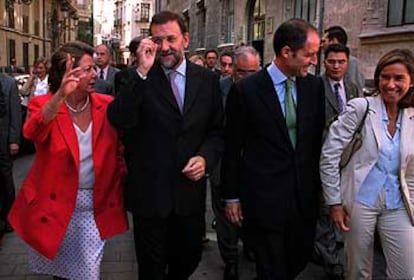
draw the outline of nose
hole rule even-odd
[[[317,65],[318,59],[316,54],[312,55],[311,58],[310,63],[315,66]]]
[[[163,39],[162,39],[159,45],[160,49],[163,51],[169,50],[169,44],[167,40]]]

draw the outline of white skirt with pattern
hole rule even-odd
[[[62,277],[67,279],[76,280],[98,280],[100,273],[100,264],[103,256],[105,241],[101,239],[93,215],[93,189],[79,189],[77,197],[76,206],[68,228],[58,253],[54,260],[50,260],[41,255],[29,247],[29,269],[34,272]]]

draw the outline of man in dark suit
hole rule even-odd
[[[5,114],[0,119],[0,178],[3,180],[0,185],[0,235],[5,232],[10,232],[12,230],[6,221],[7,221],[7,216],[15,197],[15,188],[12,171],[13,167],[12,157],[18,153],[21,133],[21,124],[22,118],[20,102],[16,81],[11,77],[0,72],[0,87],[4,100]],[[3,223],[3,229],[1,229],[2,225]]]
[[[217,240],[220,253],[225,265],[223,280],[238,280],[238,244],[241,233],[239,227],[233,224],[225,217],[224,208],[226,203],[222,200],[220,176],[220,168],[221,164],[219,164],[210,174],[209,181],[210,179],[211,190],[212,206],[215,217]],[[234,62],[232,66],[232,75],[220,78],[220,85],[223,101],[224,105],[231,87],[234,83],[247,76],[260,70],[260,54],[251,46],[242,46],[237,49],[234,54]],[[243,239],[244,253],[249,259],[253,259],[248,246]]]
[[[219,76],[221,75],[220,70],[221,69],[216,68],[218,58],[218,54],[216,50],[212,49],[210,49],[205,52],[204,57],[206,61],[206,67],[214,73]]]
[[[205,176],[217,163],[222,151],[223,110],[221,100],[218,77],[206,69],[191,63],[185,59],[184,52],[189,43],[189,34],[184,20],[175,13],[164,11],[154,15],[150,27],[152,37],[142,39],[137,51],[138,59],[136,69],[128,69],[129,76],[125,83],[120,85],[120,92],[108,109],[108,118],[114,126],[127,130],[134,129],[137,133],[126,133],[133,139],[128,162],[128,176],[125,196],[126,206],[133,214],[134,235],[140,280],[187,279],[196,268],[201,258],[202,246],[202,199],[206,184]]]
[[[110,94],[114,95],[114,90],[115,92],[114,85],[115,77],[116,73],[120,71],[119,69],[114,67],[110,65],[111,59],[111,54],[110,50],[107,45],[102,44],[95,47],[95,61],[97,68],[97,76],[98,78],[96,82],[95,87],[96,91],[100,93]],[[108,88],[111,90],[108,92]]]
[[[281,25],[276,31],[273,41],[273,45],[276,58],[268,67],[241,80],[232,87],[227,100],[226,110],[225,149],[223,160],[223,186],[224,198],[227,202],[226,215],[234,224],[243,224],[249,242],[255,254],[258,279],[274,280],[293,279],[304,269],[312,253],[316,218],[318,214],[320,182],[319,177],[319,160],[322,133],[324,125],[324,91],[322,81],[308,73],[309,66],[316,65],[320,40],[317,30],[302,19],[291,19]]]
[[[21,68],[17,66],[17,63],[15,58],[13,56],[10,60],[10,66],[7,66],[5,70],[6,72],[7,73],[13,76],[15,75],[22,74],[24,73],[24,69]]]
[[[323,81],[325,94],[325,106],[326,128],[323,134],[327,133],[328,126],[340,113],[346,109],[345,106],[348,100],[353,98],[363,96],[362,92],[346,75],[349,63],[349,57],[350,53],[349,48],[341,44],[330,44],[324,50],[324,59],[323,61],[325,72],[321,77]],[[343,241],[341,232],[337,229],[335,225],[331,220],[329,214],[329,208],[323,203],[320,210],[320,216],[317,222],[314,251],[314,260],[324,266],[325,273],[328,275],[329,279],[344,279],[344,268]]]

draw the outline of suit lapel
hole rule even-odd
[[[78,142],[76,134],[75,129],[73,126],[73,123],[68,110],[64,104],[62,104],[60,108],[60,112],[57,114],[56,119],[60,132],[67,146],[70,151],[76,165],[77,170],[79,167],[79,151]]]
[[[92,94],[91,97],[91,102],[92,124],[92,147],[96,147],[96,141],[98,140],[100,132],[102,128],[105,116],[106,116],[105,112],[101,112],[104,108],[103,104]]]
[[[152,80],[151,83],[154,89],[154,94],[158,94],[161,98],[161,99],[165,101],[177,111],[177,113],[181,114],[180,110],[176,101],[169,82],[166,75],[165,74],[160,65],[156,64],[150,71],[149,76]]]
[[[186,78],[185,93],[183,112],[183,114],[186,114],[189,110],[193,104],[198,92],[198,88],[200,84],[200,79],[202,78],[201,73],[197,73],[198,69],[192,65],[193,64],[187,62]]]
[[[345,92],[347,100],[351,100],[350,99],[358,97],[358,92],[356,92],[354,87],[352,89],[344,79]]]
[[[403,110],[400,139],[413,139],[414,123],[414,108],[409,107]],[[401,157],[400,161],[403,162],[405,161],[407,156],[408,156],[412,146],[412,142],[410,141],[406,141],[402,140],[401,142],[400,140],[400,153]]]
[[[371,99],[369,99],[370,105],[370,111],[376,115],[372,118],[369,118],[371,121],[374,133],[378,146],[378,151],[381,147],[381,136],[383,132],[382,129],[382,105],[381,98],[378,96]]]
[[[339,113],[337,109],[338,106],[337,103],[336,97],[332,90],[332,88],[329,83],[327,78],[325,75],[321,78],[323,78],[324,85],[326,98],[327,99],[329,104],[332,108],[337,115]]]
[[[286,140],[291,144],[288,132],[287,130],[285,118],[282,112],[280,103],[271,78],[268,73],[266,67],[256,74],[262,76],[255,80],[261,83],[256,85],[259,95],[263,102],[274,118]]]

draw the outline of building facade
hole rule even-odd
[[[157,11],[170,10],[181,14],[185,19],[189,27],[190,39],[189,53],[201,53],[210,48],[221,49],[242,44],[251,44],[261,53],[263,64],[269,63],[273,58],[274,54],[272,45],[273,35],[277,27],[284,21],[293,17],[303,18],[314,25],[319,31],[321,35],[326,28],[333,25],[341,25],[348,33],[348,44],[353,55],[359,59],[362,70],[367,80],[372,79],[375,66],[380,56],[384,53],[394,48],[399,47],[414,49],[414,0],[352,0],[346,1],[336,0],[197,0],[159,0],[157,6]]]
[[[77,38],[78,25],[79,21],[77,2],[70,0],[0,0],[0,41],[0,69],[3,70],[6,66],[10,66],[10,62],[12,58],[16,59],[17,65],[22,68],[27,72],[35,59],[41,56],[45,57],[49,57],[58,47],[64,43]]]
[[[149,24],[155,10],[155,0],[99,0],[94,2],[94,11],[95,33],[94,44],[105,44],[109,46],[112,51],[112,57],[115,63],[124,64],[129,64],[130,60],[130,56],[128,48],[129,42],[136,36],[149,36]]]

